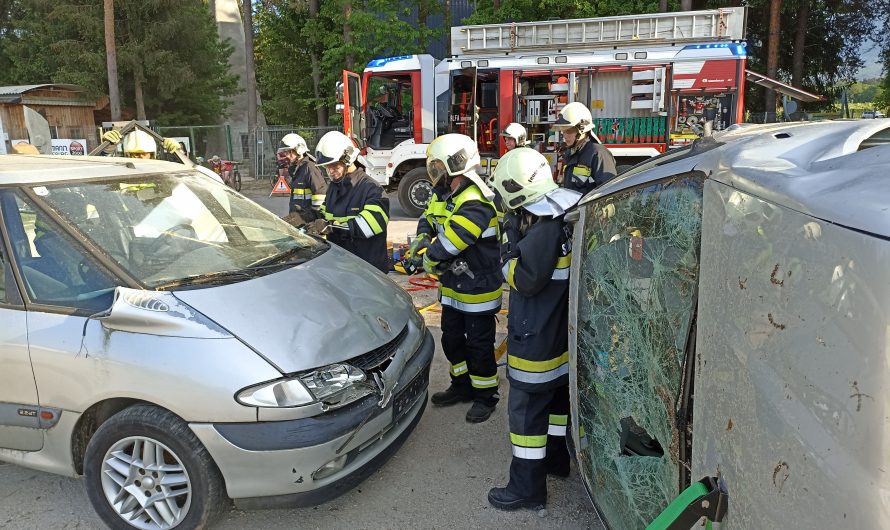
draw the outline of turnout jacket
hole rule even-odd
[[[615,160],[610,151],[601,144],[594,141],[588,136],[583,145],[576,149],[570,149],[564,159],[564,163],[562,187],[579,192],[583,195],[607,182],[615,177],[617,173]]]
[[[321,172],[313,161],[305,156],[289,166],[288,171],[290,179],[291,193],[289,207],[290,212],[299,211],[305,221],[310,222],[319,217],[318,212],[325,200],[327,189],[327,184]]]
[[[345,176],[339,181],[333,181],[328,185],[325,200],[320,209],[320,215],[333,226],[327,236],[328,241],[335,243],[386,273],[390,267],[386,246],[389,200],[383,196],[383,190],[380,185],[365,173],[363,169],[359,168]]]
[[[518,218],[514,212],[505,217],[503,249],[503,274],[510,287],[508,326],[508,377],[512,385],[527,391],[540,391],[568,384],[568,317],[569,271],[571,259],[571,230],[562,217],[532,217],[533,222],[524,235],[520,233]]]
[[[449,269],[439,276],[439,299],[441,303],[463,313],[482,315],[496,314],[501,309],[503,280],[499,266],[499,227],[497,213],[494,203],[486,198],[476,185],[467,180],[453,192],[444,185],[437,186],[423,216],[419,220],[417,230],[418,237],[427,237],[432,240],[426,250],[425,261],[439,269],[446,269],[459,258],[465,260],[474,277],[464,274],[457,275]]]

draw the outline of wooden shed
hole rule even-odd
[[[62,84],[38,84],[0,87],[0,116],[4,130],[10,141],[30,138],[26,127],[23,107],[27,106],[41,115],[49,122],[51,139],[86,139],[87,143],[85,147],[87,152],[98,144],[94,114],[97,104],[97,99],[86,96],[84,89],[76,85]]]

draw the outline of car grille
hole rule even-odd
[[[408,326],[406,325],[400,333],[391,341],[371,351],[351,359],[346,362],[363,370],[371,370],[380,367],[391,359],[398,347],[408,334]]]

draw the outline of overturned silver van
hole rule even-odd
[[[890,145],[890,125],[880,120],[741,126],[640,164],[585,198],[575,231],[570,324],[571,355],[572,438],[584,484],[604,521],[612,528],[644,528],[687,487],[705,477],[714,477],[727,503],[721,528],[890,528],[890,411]]]
[[[103,522],[111,528],[186,529],[203,527],[232,500],[243,506],[316,504],[349,489],[382,464],[410,434],[424,413],[433,341],[409,295],[372,267],[342,249],[300,231],[218,181],[179,164],[150,160],[83,157],[1,156],[0,169],[0,460],[63,475],[84,475],[87,494]]]

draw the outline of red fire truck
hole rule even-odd
[[[425,148],[438,135],[454,131],[475,137],[483,158],[483,172],[487,174],[506,150],[499,131],[513,121],[526,126],[532,147],[541,151],[555,166],[560,135],[551,127],[561,107],[577,100],[591,108],[598,137],[614,154],[621,168],[699,138],[707,121],[715,131],[742,121],[746,54],[745,41],[746,7],[710,10],[556,21],[453,27],[451,33],[452,56],[440,61],[428,55],[399,56],[370,61],[361,75],[345,71],[339,90],[344,112],[344,131],[362,147],[369,174],[390,190],[398,188],[401,205],[409,214],[421,214],[431,190],[425,167]]]

